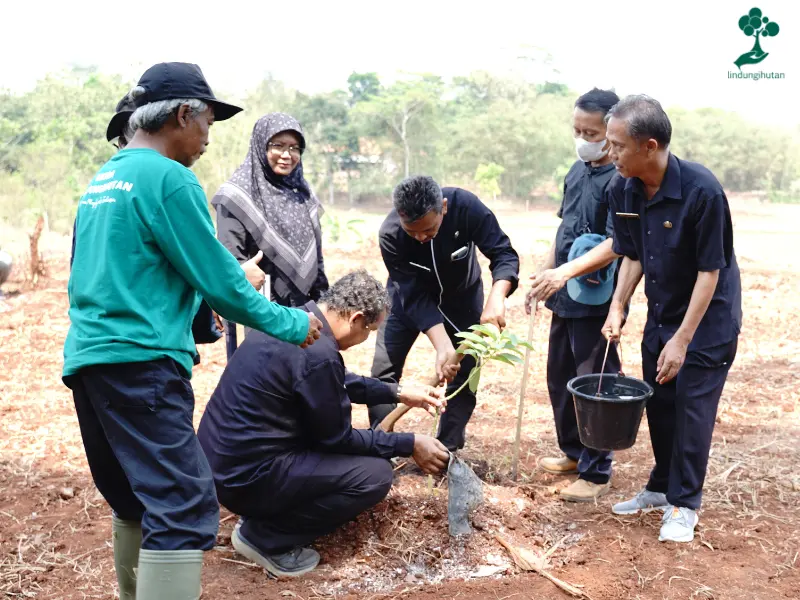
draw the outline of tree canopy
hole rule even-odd
[[[302,122],[308,146],[303,158],[307,178],[323,202],[352,204],[389,199],[392,187],[407,173],[431,174],[441,185],[459,185],[474,190],[490,202],[496,197],[523,202],[533,198],[558,198],[566,170],[576,160],[569,122],[577,92],[554,82],[533,83],[477,72],[448,81],[429,73],[407,75],[387,84],[374,73],[353,73],[340,89],[307,96],[268,76],[239,100],[246,112],[213,126],[209,150],[193,169],[210,197],[245,158],[254,121],[267,112],[286,111]],[[132,83],[87,68],[49,75],[26,94],[0,93],[0,218],[12,224],[26,224],[45,211],[53,228],[69,232],[77,200],[94,172],[117,150],[105,140],[105,129],[116,104]],[[729,192],[757,190],[788,194],[800,186],[800,148],[796,131],[766,127],[718,109],[687,110],[675,107],[667,109],[674,126],[672,150],[682,158],[702,163],[714,172]],[[745,34],[759,20],[761,35],[777,35],[777,26],[760,14],[746,14]]]

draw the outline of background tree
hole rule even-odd
[[[424,135],[431,135],[434,124],[431,118],[435,113],[443,88],[441,77],[430,75],[423,75],[409,80],[398,81],[388,88],[382,88],[378,93],[355,105],[355,110],[368,121],[383,123],[390,138],[399,143],[402,149],[404,171],[405,177],[409,177],[413,144]]]
[[[384,87],[375,73],[352,73],[341,89],[312,95],[301,94],[269,76],[240,98],[218,91],[246,109],[236,117],[213,126],[209,151],[194,169],[209,198],[245,159],[254,122],[266,112],[283,111],[295,115],[305,127],[308,149],[303,158],[308,178],[323,202],[331,204],[340,194],[349,198],[351,204],[378,202],[388,204],[393,187],[404,174],[414,171],[429,174],[443,185],[456,185],[492,196],[501,191],[505,199],[526,203],[535,198],[560,201],[565,172],[576,160],[570,132],[570,115],[577,92],[557,83],[528,81],[519,76],[499,77],[482,71],[444,81],[435,75],[416,75]],[[69,233],[79,197],[98,167],[117,151],[105,139],[105,129],[117,102],[132,84],[91,69],[75,69],[47,75],[31,90],[18,94],[0,91],[0,220],[30,229],[42,213],[52,229]],[[694,110],[667,107],[674,129],[672,148],[679,157],[706,165],[730,192],[758,190],[775,201],[800,201],[800,131],[761,125],[724,110],[707,108]],[[749,28],[755,17],[761,22],[760,37],[776,35],[779,27],[761,15],[747,15]]]
[[[491,195],[494,201],[501,190],[499,180],[500,176],[505,172],[505,168],[493,162],[488,164],[482,164],[478,165],[475,175],[475,180],[479,187],[482,193]]]

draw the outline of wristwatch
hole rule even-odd
[[[400,397],[402,393],[402,384],[397,384],[396,393],[397,398],[401,398]]]

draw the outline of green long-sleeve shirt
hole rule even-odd
[[[273,304],[250,285],[236,259],[217,241],[203,189],[192,171],[153,150],[136,148],[121,150],[100,169],[81,198],[76,221],[74,258],[68,287],[71,325],[64,345],[64,377],[91,365],[154,360],[166,357],[173,358],[190,376],[195,352],[191,324],[202,297],[223,317],[259,330],[284,341],[299,345],[306,337],[309,324],[307,312]]]

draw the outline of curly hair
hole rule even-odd
[[[348,317],[358,311],[363,313],[368,325],[377,322],[382,314],[389,308],[389,296],[384,286],[364,269],[359,269],[343,276],[322,294],[319,303],[324,304],[342,317]]]

